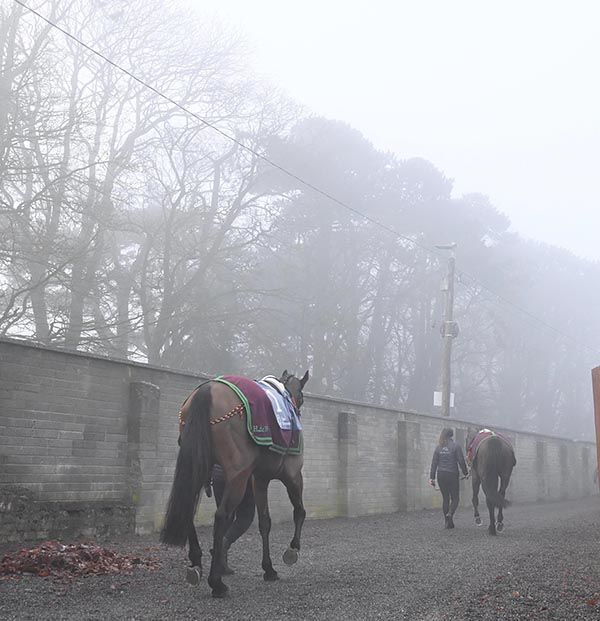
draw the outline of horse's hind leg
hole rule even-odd
[[[502,532],[504,527],[503,524],[503,508],[501,505],[498,509],[496,528],[498,532]],[[503,492],[498,492],[500,493],[503,498],[504,496]]]
[[[302,499],[303,487],[303,479],[301,471],[299,469],[294,475],[286,476],[281,479],[287,489],[288,495],[294,509],[293,514],[295,527],[294,536],[289,547],[283,555],[284,562],[288,565],[292,565],[297,561],[300,548],[301,531],[306,515]]]
[[[231,545],[241,537],[246,532],[253,522],[255,514],[255,504],[252,486],[252,482],[249,480],[244,496],[234,513],[234,518],[230,526],[228,527],[223,540],[223,567],[225,575],[230,575],[235,573],[233,569],[228,565],[228,552]]]
[[[490,535],[496,535],[495,509],[496,505],[493,500],[497,496],[498,482],[497,477],[488,477],[482,481],[482,485],[486,498],[486,502],[489,513],[489,522],[488,531]]]
[[[509,474],[501,475],[499,493],[504,501],[506,491],[510,480],[511,473],[507,473]],[[501,505],[498,510],[497,525],[497,529],[500,533],[503,529],[503,506]]]
[[[187,573],[186,578],[188,582],[193,585],[198,585],[202,576],[202,552],[194,525],[192,523],[189,531],[188,538],[189,547],[188,556],[191,566],[187,568]]]
[[[228,593],[228,587],[222,582],[222,577],[224,569],[223,562],[223,542],[225,533],[232,521],[233,513],[239,504],[245,492],[250,472],[241,472],[232,480],[227,482],[223,498],[218,507],[215,513],[213,532],[213,546],[211,566],[208,578],[208,583],[212,590],[213,597],[222,598]]]
[[[265,581],[274,581],[278,579],[278,575],[273,567],[270,555],[269,538],[271,527],[271,520],[268,507],[268,486],[269,480],[261,477],[255,473],[254,478],[254,490],[256,506],[258,517],[259,530],[262,540],[262,566],[264,573],[263,577]]]
[[[480,526],[482,523],[478,509],[478,496],[481,482],[477,474],[473,468],[472,471],[472,489],[473,493],[472,498],[472,503],[474,510],[474,518],[476,525]]]
[[[496,535],[495,512],[495,504],[486,497],[486,503],[488,507],[489,515],[490,523],[489,521],[488,531],[490,535]]]

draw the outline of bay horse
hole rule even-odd
[[[189,542],[188,557],[192,565],[188,570],[188,581],[197,585],[202,575],[202,552],[193,522],[194,516],[203,488],[209,493],[212,467],[216,462],[224,470],[225,486],[223,497],[214,516],[212,557],[208,581],[213,597],[221,598],[227,596],[228,588],[222,581],[224,569],[224,535],[252,477],[260,533],[262,540],[262,566],[265,582],[279,579],[270,558],[269,539],[271,520],[269,513],[267,492],[269,481],[276,479],[284,484],[293,507],[294,535],[283,557],[284,562],[289,565],[297,562],[302,527],[306,514],[303,503],[302,451],[295,453],[279,453],[257,444],[251,437],[243,402],[236,392],[217,379],[204,382],[191,393],[180,410],[180,445],[173,482],[160,539],[164,544],[182,546]],[[279,381],[298,415],[303,402],[303,389],[309,378],[308,370],[301,379],[284,371]]]
[[[490,535],[495,535],[503,530],[503,509],[510,503],[504,498],[516,460],[514,450],[508,439],[492,431],[485,429],[480,431],[470,428],[467,435],[466,444],[467,458],[471,465],[474,517],[476,525],[482,524],[478,509],[478,497],[480,486],[483,488],[489,513],[490,521],[488,531]],[[495,514],[497,508],[497,521]]]

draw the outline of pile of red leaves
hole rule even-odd
[[[135,567],[143,567],[149,569],[155,569],[160,566],[156,561],[129,555],[122,555],[110,550],[91,543],[83,543],[68,545],[64,545],[56,541],[48,541],[30,549],[23,549],[13,555],[5,555],[0,562],[0,578],[28,574],[44,577],[50,576],[59,577],[72,577],[90,574],[107,574],[130,573]]]

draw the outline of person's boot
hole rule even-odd
[[[223,538],[223,575],[231,575],[235,573],[233,569],[228,565],[228,554],[229,548],[231,544],[228,542],[227,538]]]

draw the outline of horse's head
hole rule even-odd
[[[299,410],[303,403],[303,394],[302,390],[309,378],[309,372],[307,370],[302,378],[298,378],[294,375],[287,372],[285,369],[279,381],[284,385],[290,396],[296,408]]]
[[[465,450],[468,452],[470,446],[473,440],[478,433],[479,429],[478,428],[473,426],[469,426],[467,429],[465,445]]]

